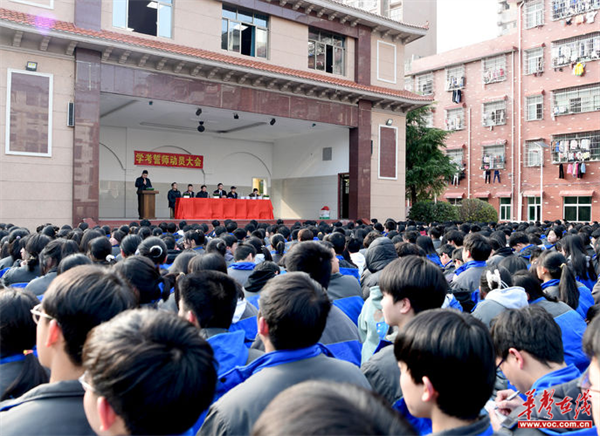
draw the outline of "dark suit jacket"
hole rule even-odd
[[[227,194],[227,198],[231,198],[236,199],[238,198],[238,193],[236,192],[230,192]]]
[[[196,198],[208,198],[209,195],[208,192],[203,192],[201,191],[196,194]]]
[[[224,190],[218,190],[218,189],[213,192],[213,196],[219,196],[221,198],[227,197],[227,192]]]
[[[144,185],[144,181],[143,177],[138,177],[135,182],[135,186],[137,189],[137,193],[141,193],[143,191],[148,188],[151,188],[152,186],[151,182],[149,178],[146,178],[146,185]]]

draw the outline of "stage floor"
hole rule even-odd
[[[132,222],[140,223],[140,219],[133,218],[101,218],[97,221],[90,219],[83,220],[91,227],[98,225],[101,226],[107,225],[112,228],[121,226],[125,224],[128,225]],[[309,219],[283,219],[285,226],[289,227],[298,221],[303,222],[307,220],[317,221],[317,223],[324,221],[329,224],[340,221],[344,224],[348,223],[350,220],[331,220]],[[150,221],[153,225],[157,225],[163,222],[179,224],[182,220],[174,219],[160,219],[158,218]],[[185,220],[188,224],[201,223],[207,223],[212,229],[211,220]],[[244,227],[252,220],[235,220],[239,227]],[[270,224],[268,225],[276,224],[276,219],[272,220],[256,220],[256,222]],[[221,219],[219,220],[222,225],[226,219]]]

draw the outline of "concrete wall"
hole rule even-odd
[[[395,114],[383,112],[378,112],[374,110],[372,113],[372,131],[373,151],[371,165],[371,217],[376,218],[381,221],[390,218],[397,220],[405,219],[406,209],[405,193],[406,157],[405,126],[406,118]],[[395,180],[380,178],[378,169],[379,157],[379,132],[380,126],[385,126],[387,119],[392,119],[392,127],[397,128],[397,176]]]
[[[100,218],[137,217],[137,199],[134,182],[143,169],[147,169],[154,188],[159,191],[156,204],[157,218],[169,218],[169,212],[166,196],[172,182],[178,182],[180,192],[185,191],[188,183],[194,184],[194,192],[199,191],[201,185],[206,184],[211,192],[216,188],[217,183],[223,182],[227,190],[232,184],[238,187],[238,193],[245,195],[251,191],[252,177],[271,179],[273,144],[262,142],[246,142],[193,134],[184,134],[151,130],[143,130],[102,126],[100,132]],[[146,166],[134,166],[134,150],[199,155],[204,155],[204,170]]]
[[[349,172],[349,135],[347,129],[334,129],[326,132],[298,136],[276,141],[274,149],[273,168],[272,198],[275,216],[287,219],[302,218],[318,218],[319,212],[323,206],[329,206],[331,210],[331,217],[335,220],[338,216],[338,174]],[[326,161],[322,160],[323,147],[332,147],[332,161]]]
[[[1,49],[0,54],[0,222],[10,222],[33,229],[39,224],[50,222],[58,225],[71,224],[72,210],[72,164],[73,130],[66,126],[68,101],[73,101],[74,77],[74,63],[72,59],[56,56],[44,56],[37,52],[33,58],[31,54]],[[53,75],[52,128],[52,157],[46,157],[11,155],[5,155],[5,143],[7,68],[22,70],[30,59],[38,62],[38,72]],[[10,2],[10,7],[24,6]],[[63,3],[57,1],[55,7]]]
[[[404,90],[404,45],[399,42],[395,42],[390,38],[383,38],[377,33],[373,33],[371,37],[371,85],[378,86],[400,90]]]
[[[37,16],[48,18],[53,18],[59,20],[70,22],[74,22],[75,0],[4,0],[0,2],[0,7],[5,8],[19,12],[33,14]]]

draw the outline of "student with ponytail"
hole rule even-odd
[[[280,234],[276,234],[271,237],[270,241],[271,249],[272,247],[271,254],[274,262],[278,264],[281,260],[286,252],[285,248],[286,248],[285,238]]]
[[[14,283],[28,283],[41,275],[41,271],[39,259],[40,254],[44,248],[51,240],[48,236],[40,234],[34,234],[27,237],[27,241],[25,247],[21,253],[23,260],[20,266],[11,268],[2,278],[4,286],[8,286]]]
[[[154,264],[158,266],[164,263],[166,259],[167,255],[167,249],[166,245],[160,238],[156,237],[148,237],[142,241],[142,243],[138,246],[138,250],[139,254],[150,259]]]
[[[581,238],[576,235],[568,235],[563,238],[561,242],[562,251],[577,280],[583,284],[591,291],[598,278],[591,257],[588,255]]]
[[[47,244],[41,252],[40,257],[41,272],[42,276],[33,280],[27,285],[26,290],[30,291],[37,296],[43,295],[46,290],[52,281],[57,275],[57,270],[63,255],[62,253],[65,240],[61,239],[56,239]]]
[[[166,278],[162,277],[158,268],[151,260],[143,256],[132,256],[114,265],[114,271],[124,277],[138,296],[140,306],[145,307],[155,307],[160,300],[165,301],[169,298],[171,286],[170,281]]]

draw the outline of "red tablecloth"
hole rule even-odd
[[[180,198],[176,200],[175,219],[205,220],[222,219],[253,219],[270,220],[274,219],[272,203],[269,199],[244,200],[240,199],[185,198]]]

